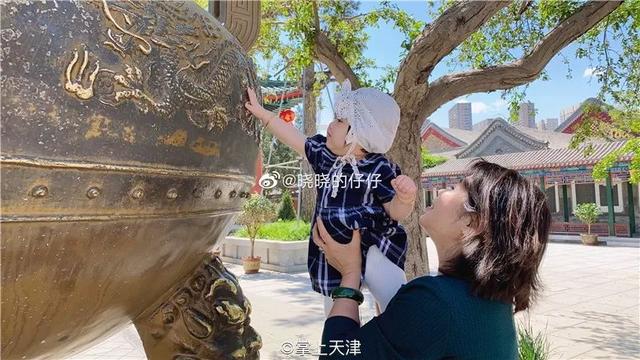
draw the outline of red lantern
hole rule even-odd
[[[295,113],[293,110],[289,109],[286,109],[279,112],[279,118],[283,120],[284,122],[289,123],[293,122],[295,119]]]

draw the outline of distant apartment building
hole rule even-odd
[[[547,130],[547,125],[545,120],[540,120],[537,124],[537,129],[540,130]]]
[[[549,118],[545,120],[545,125],[547,130],[554,131],[558,126],[559,122],[558,118]]]
[[[527,101],[529,102],[524,102],[520,104],[519,112],[518,123],[521,126],[532,128],[536,129],[535,112],[535,108],[533,102]]]
[[[471,103],[456,103],[449,111],[449,128],[458,129],[468,130],[472,130],[472,114]]]

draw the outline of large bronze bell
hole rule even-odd
[[[188,1],[32,1],[1,2],[1,142],[1,263],[2,359],[59,359],[85,348],[133,321],[139,330],[148,356],[153,359],[257,358],[261,340],[249,325],[250,306],[234,278],[217,259],[205,255],[224,234],[253,185],[259,134],[256,123],[244,107],[247,86],[257,87],[254,67],[241,45],[250,44],[257,33],[259,2],[213,4],[235,37],[210,14]]]

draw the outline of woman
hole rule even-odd
[[[420,218],[420,224],[435,243],[439,260],[439,275],[419,277],[402,286],[383,313],[360,328],[358,307],[362,297],[359,291],[361,274],[360,234],[355,230],[352,242],[344,245],[332,240],[319,220],[314,230],[314,240],[325,254],[330,264],[342,274],[341,286],[333,294],[334,302],[323,332],[321,349],[327,358],[396,359],[516,359],[518,355],[513,314],[528,308],[539,287],[538,269],[546,247],[550,225],[550,214],[544,193],[536,186],[512,170],[483,161],[472,164],[466,177],[451,190],[441,190],[437,200]]]

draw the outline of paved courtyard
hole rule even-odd
[[[545,331],[551,344],[552,359],[640,359],[640,286],[640,249],[621,247],[589,247],[571,244],[550,244],[542,268],[542,278],[545,288],[543,295],[529,314],[518,314],[517,319],[521,322],[529,322],[534,330]],[[284,274],[266,271],[256,275],[244,275],[241,266],[229,264],[228,268],[238,276],[242,287],[253,305],[252,324],[262,337],[264,345],[261,355],[262,359],[287,359],[280,349],[288,343],[294,344],[299,341],[307,341],[314,345],[318,343],[324,318],[320,296],[311,290],[307,274]],[[105,360],[127,359],[136,360],[146,359],[141,343],[133,326],[129,326],[101,343],[69,359],[78,360],[100,359]],[[429,241],[430,264],[432,270],[438,267],[433,246]],[[364,308],[363,322],[374,315],[370,300]]]

